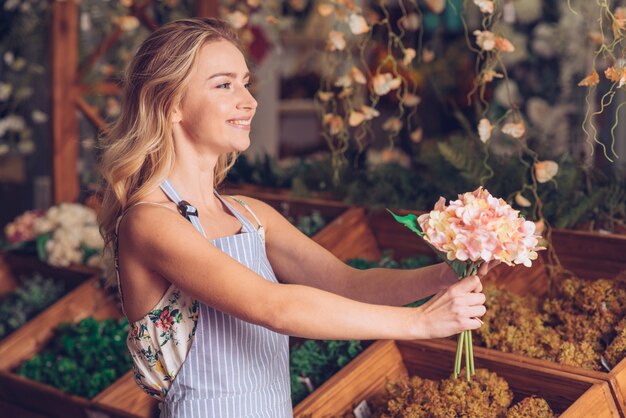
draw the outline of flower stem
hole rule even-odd
[[[469,350],[471,369],[471,374],[473,375],[475,374],[474,357],[473,350],[472,331],[470,330],[468,331],[469,341]]]
[[[460,369],[461,359],[463,349],[464,331],[459,334],[458,339],[457,350],[455,359],[454,372],[454,376],[455,380],[459,375],[460,373]]]
[[[463,332],[466,334],[464,338],[465,348],[466,370],[466,376],[468,383],[471,379],[471,366],[470,359],[469,338],[469,330]]]

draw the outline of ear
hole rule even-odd
[[[171,116],[171,122],[174,124],[180,123],[182,119],[182,115],[180,109],[180,104],[178,105],[176,105],[173,110]]]

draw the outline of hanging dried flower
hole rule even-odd
[[[427,48],[424,48],[422,51],[422,61],[425,63],[429,63],[433,61],[435,57],[435,52]]]
[[[515,49],[512,43],[504,37],[499,36],[495,38],[495,48],[502,52],[514,52]]]
[[[31,115],[32,121],[38,124],[44,123],[48,121],[48,115],[40,110],[36,109],[32,111]]]
[[[248,21],[248,17],[243,13],[238,10],[236,11],[228,14],[226,17],[227,22],[235,29],[238,30],[242,28],[246,25]]]
[[[399,132],[402,128],[403,127],[403,123],[399,118],[395,117],[389,117],[384,123],[382,127],[385,130],[390,132],[395,133]]]
[[[493,127],[491,123],[488,119],[484,118],[482,118],[479,122],[477,130],[478,130],[479,137],[481,141],[481,142],[486,143],[489,139],[491,136],[491,132],[492,134]]]
[[[260,0],[247,0],[247,4],[252,8],[256,8],[260,6]]]
[[[361,15],[354,13],[349,16],[348,21],[349,26],[351,31],[354,35],[359,35],[365,33],[367,33],[370,29],[364,17]]]
[[[578,86],[583,86],[590,87],[599,84],[599,74],[594,70],[587,76],[578,83]]]
[[[322,102],[326,102],[330,100],[333,97],[334,93],[332,92],[318,91],[317,93],[319,98]]]
[[[337,97],[340,99],[343,99],[352,95],[354,90],[353,91],[353,87],[349,86],[351,87],[344,87]]]
[[[411,141],[416,144],[421,142],[423,138],[423,130],[420,126],[420,128],[418,128],[412,132],[411,132],[409,136]]]
[[[345,49],[346,45],[345,37],[343,32],[337,31],[330,31],[328,40],[329,40],[328,44],[328,48],[332,51]]]
[[[399,19],[399,24],[404,30],[409,31],[417,31],[420,26],[420,20],[419,16],[415,13],[411,13]]]
[[[536,179],[540,183],[544,183],[550,181],[558,172],[559,167],[557,163],[553,161],[548,160],[542,161],[537,162],[534,166]]]
[[[379,111],[372,107],[363,105],[364,106],[361,106],[360,110],[365,116],[366,120],[370,120],[380,115]]]
[[[351,111],[350,113],[348,123],[351,127],[355,127],[359,125],[366,120],[366,118],[364,114],[358,111]]]
[[[132,31],[136,29],[141,25],[137,17],[130,15],[124,16],[119,16],[113,19],[113,22],[119,26],[123,31]]]
[[[334,6],[330,4],[324,3],[325,4],[320,4],[317,9],[319,14],[324,17],[328,16],[334,12],[335,8]]]
[[[483,72],[482,77],[483,81],[486,82],[491,82],[496,78],[503,78],[504,76],[503,74],[499,73],[492,69],[488,69]]]
[[[514,198],[517,205],[521,207],[528,207],[532,206],[532,203],[519,192],[515,195],[515,198]]]
[[[334,84],[334,86],[339,87],[344,87],[342,88],[350,87],[352,84],[352,79],[350,75],[349,74],[345,74],[338,79],[337,80]]]
[[[626,69],[622,68],[610,67],[605,70],[605,75],[607,79],[615,83],[618,83],[617,88],[621,88],[626,82]]]
[[[366,84],[367,82],[365,75],[355,66],[353,66],[350,71],[350,75],[353,81],[359,84]]]
[[[473,0],[475,4],[479,7],[481,12],[487,14],[493,14],[494,10],[494,5],[493,1],[489,0]]]
[[[437,14],[441,14],[445,8],[446,4],[446,0],[425,0],[427,6],[433,13]]]
[[[476,43],[482,50],[487,51],[492,51],[495,47],[495,36],[492,32],[485,30],[486,31],[476,30],[472,33],[476,36]]]
[[[421,98],[418,96],[409,92],[406,92],[402,98],[402,102],[404,106],[411,107],[418,106],[421,102]]]
[[[525,132],[525,126],[523,122],[520,122],[516,123],[509,123],[505,124],[502,128],[503,133],[513,137],[514,138],[518,139],[524,136]]]
[[[416,56],[416,50],[412,48],[406,48],[404,51],[404,56],[402,62],[404,66],[408,66]]]
[[[339,116],[334,114],[325,114],[323,117],[323,124],[328,125],[330,134],[334,136],[340,133],[343,129],[344,123],[343,119]]]
[[[384,73],[375,75],[372,81],[374,91],[377,95],[382,96],[388,93],[392,90],[399,88],[401,84],[401,78],[399,77],[394,78],[391,73]]]

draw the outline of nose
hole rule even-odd
[[[237,107],[241,109],[255,110],[257,108],[258,104],[256,100],[251,93],[249,89],[243,88],[240,90],[242,91],[240,99]]]

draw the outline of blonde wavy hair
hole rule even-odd
[[[168,23],[156,30],[142,43],[127,69],[125,74],[122,107],[119,118],[111,125],[109,131],[102,139],[102,151],[99,166],[103,181],[103,198],[98,218],[101,233],[105,241],[105,252],[110,260],[114,251],[116,222],[125,209],[142,200],[164,180],[172,168],[175,157],[170,116],[174,108],[184,96],[190,75],[201,47],[208,43],[225,40],[241,49],[236,33],[225,22],[210,18],[178,20]],[[215,186],[221,183],[237,158],[237,153],[220,155],[215,170]],[[114,270],[108,266],[106,274],[110,285],[115,276]]]

